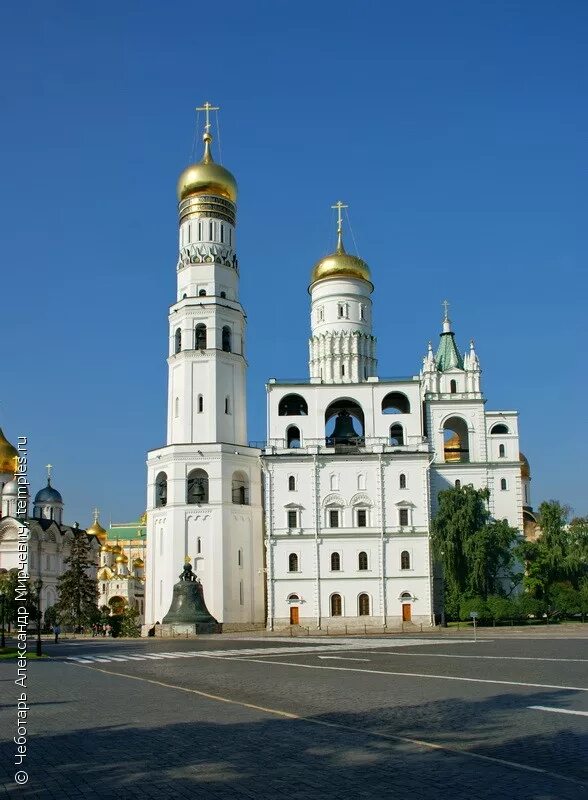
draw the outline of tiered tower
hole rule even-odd
[[[343,244],[342,229],[342,210],[348,207],[339,201],[332,207],[337,209],[338,216],[337,233],[337,246],[335,252],[320,260],[313,269],[309,292],[311,296],[311,334],[309,342],[309,367],[311,382],[324,383],[357,383],[376,375],[376,341],[372,333],[372,307],[371,294],[373,290],[368,265],[361,259],[346,252]]]
[[[177,263],[177,296],[169,314],[167,446],[148,454],[147,538],[147,589],[145,621],[149,625],[164,618],[171,602],[173,586],[187,556],[203,584],[207,606],[218,621],[240,625],[263,621],[263,570],[261,522],[261,477],[257,450],[247,447],[246,401],[245,314],[239,300],[239,269],[236,251],[236,213],[237,185],[232,173],[212,160],[210,112],[217,110],[208,103],[201,108],[206,116],[203,159],[183,170],[178,182],[179,220],[179,255]]]

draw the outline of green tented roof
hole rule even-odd
[[[463,359],[456,345],[453,332],[446,332],[441,334],[438,350],[435,358],[438,370],[442,372],[446,371],[452,368],[464,369]]]

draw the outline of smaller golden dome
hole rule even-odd
[[[107,544],[103,544],[101,547],[100,552],[103,553],[108,553],[112,552],[112,548],[111,546]]]
[[[16,449],[5,437],[1,429],[0,430],[0,473],[5,473],[14,474],[16,469],[16,463],[15,461],[18,457],[18,453]]]
[[[341,234],[339,231],[336,251],[317,262],[313,268],[311,276],[311,284],[321,280],[329,278],[348,277],[355,278],[371,282],[371,277],[369,267],[365,261],[358,257],[347,253],[344,248]]]
[[[190,165],[181,173],[177,186],[177,195],[180,202],[188,197],[198,195],[211,195],[224,198],[235,204],[237,197],[237,185],[234,176],[226,169],[220,165],[215,163],[212,157],[210,146],[212,139],[210,133],[206,132],[203,137],[204,145],[204,153],[201,161]]]
[[[456,433],[445,441],[444,446],[444,458],[445,462],[461,462],[461,443],[459,435]]]
[[[519,457],[521,466],[521,477],[524,479],[531,479],[530,466],[528,460],[523,453],[519,453]]]
[[[103,567],[98,571],[97,575],[97,579],[102,581],[106,580],[110,580],[113,576],[112,570],[108,567]]]
[[[87,532],[88,534],[96,536],[103,546],[107,540],[107,532],[100,524],[97,517],[96,517],[92,525],[88,527]]]
[[[115,554],[120,554],[122,551],[122,547],[121,549],[120,545],[117,544],[112,547],[112,552]]]
[[[125,555],[121,553],[122,554],[117,555],[116,560],[115,558],[116,563],[124,563],[128,562],[128,557]]]
[[[144,566],[144,561],[140,557],[135,559],[134,558],[133,565],[134,567],[139,568],[143,568]]]

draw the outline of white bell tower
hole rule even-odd
[[[197,110],[205,112],[204,149],[202,160],[185,168],[178,181],[179,219],[179,254],[177,262],[177,295],[169,316],[167,445],[148,454],[146,625],[161,621],[169,609],[174,586],[185,560],[189,559],[203,585],[207,607],[219,622],[240,627],[263,622],[263,571],[260,451],[248,447],[246,416],[245,314],[239,300],[239,267],[236,252],[236,214],[237,184],[232,174],[212,159],[210,114],[219,109],[207,103]]]

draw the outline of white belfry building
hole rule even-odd
[[[430,344],[419,375],[387,380],[377,376],[376,340],[372,330],[372,282],[368,264],[344,250],[342,230],[342,203],[338,202],[338,238],[335,252],[316,263],[311,276],[311,334],[309,344],[309,377],[307,381],[269,380],[267,442],[261,451],[247,446],[244,337],[246,320],[238,298],[238,269],[235,247],[236,184],[232,175],[212,161],[208,123],[203,160],[185,170],[179,181],[180,247],[177,302],[170,310],[167,446],[149,453],[148,474],[146,624],[152,624],[165,616],[185,557],[189,556],[202,583],[209,611],[227,628],[264,623],[271,628],[298,624],[310,627],[434,623],[440,609],[430,542],[430,526],[439,490],[467,484],[490,489],[490,513],[522,531],[524,498],[516,411],[487,412],[480,382],[480,364],[472,342],[464,356],[457,347],[447,308],[436,354]]]

